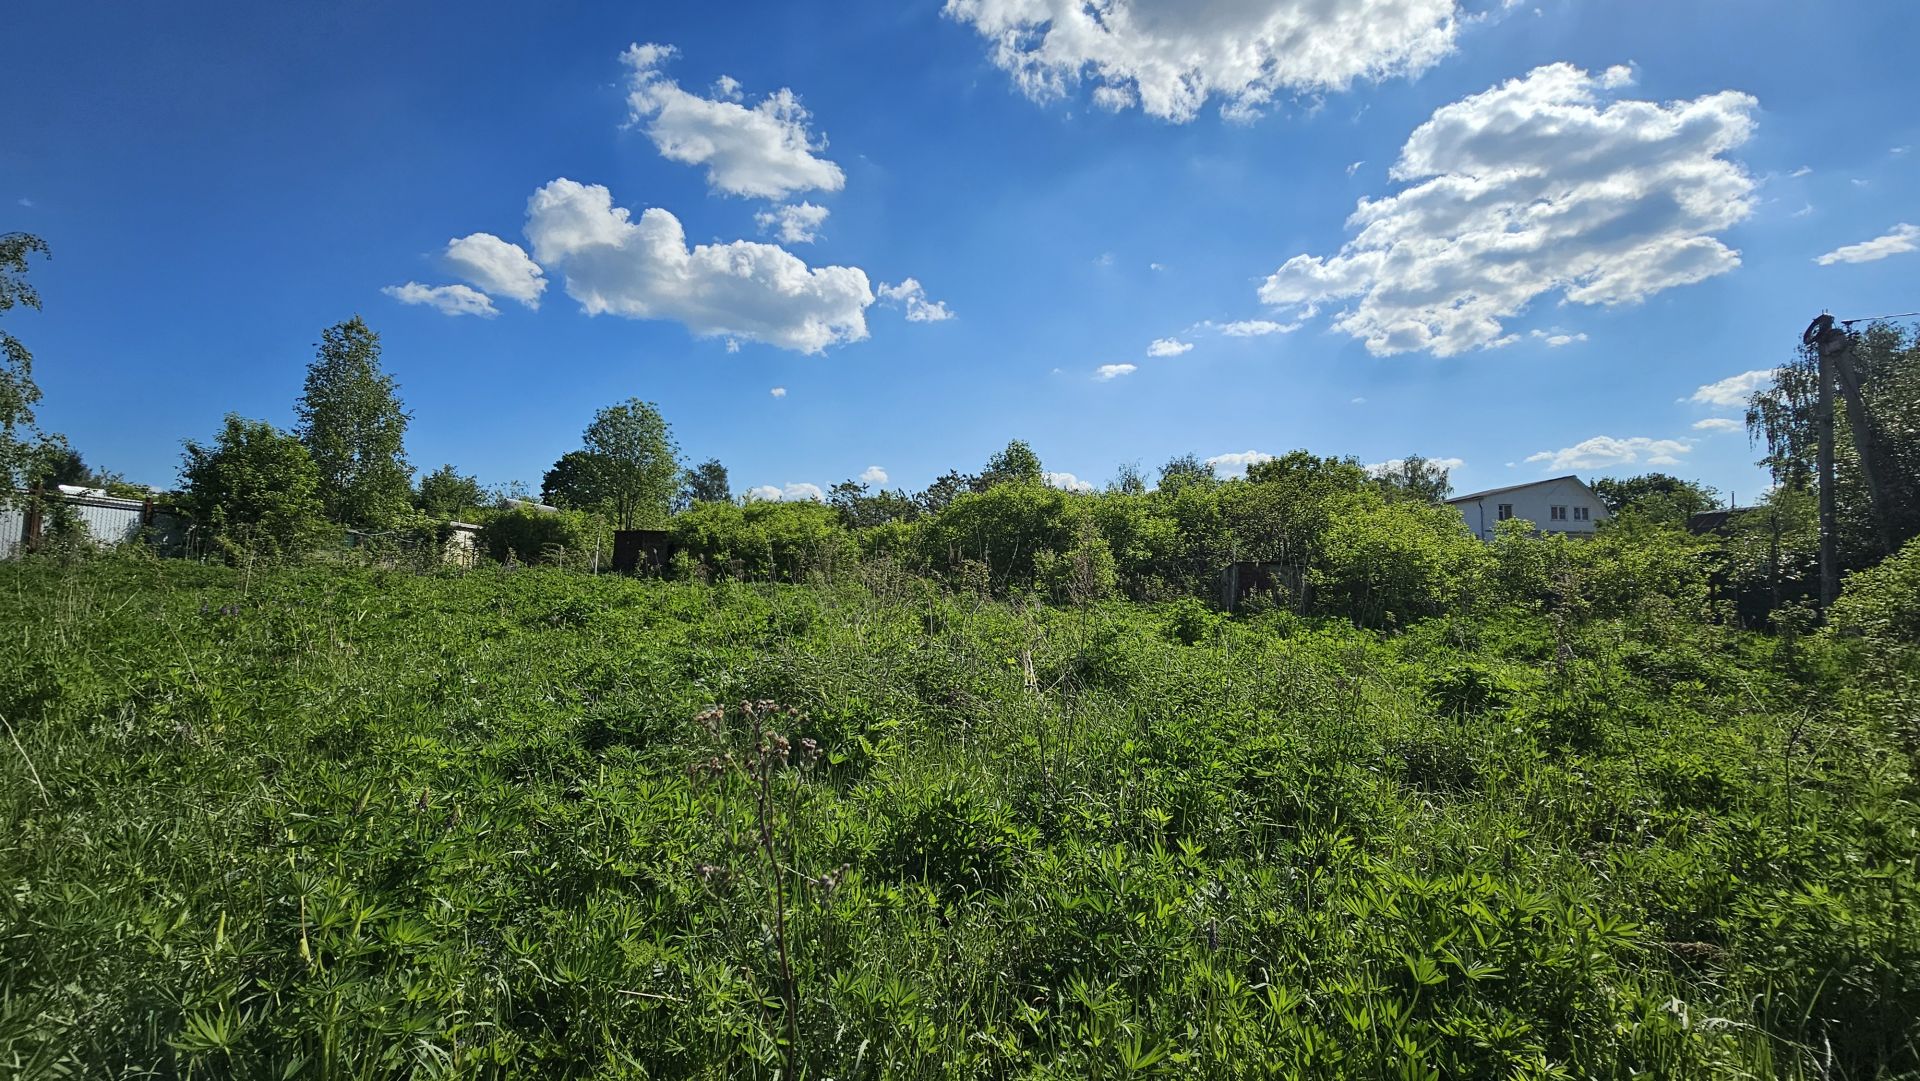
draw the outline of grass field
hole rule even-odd
[[[690,585],[495,568],[458,577],[330,568],[260,571],[106,559],[0,564],[0,809],[0,1073],[12,1077],[1093,1077],[1878,1077],[1920,1068],[1920,881],[1912,747],[1811,638],[1794,642],[1694,624],[1579,619],[1539,613],[1427,621],[1393,636],[1276,613],[1228,620],[1194,602],[1061,608],[993,602],[879,572],[836,586]]]

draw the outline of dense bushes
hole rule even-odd
[[[686,558],[688,567],[710,577],[774,581],[802,581],[814,572],[828,573],[850,562],[857,548],[852,538],[840,527],[835,510],[817,503],[754,501],[743,505],[728,503],[698,503],[673,518],[671,528],[675,543]]]
[[[489,559],[581,567],[590,565],[597,553],[601,565],[605,565],[611,553],[611,530],[605,519],[597,515],[575,511],[544,511],[522,506],[493,512],[481,523],[480,541]]]

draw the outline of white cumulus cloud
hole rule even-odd
[[[787,389],[783,386],[772,387],[770,391],[771,396],[777,399],[786,397]]]
[[[1160,338],[1150,343],[1147,350],[1147,355],[1153,357],[1165,357],[1176,356],[1186,353],[1194,348],[1193,343],[1181,341],[1173,338]]]
[[[473,315],[490,318],[498,314],[490,299],[484,294],[465,285],[456,284],[430,286],[410,281],[403,285],[383,287],[382,293],[405,304],[430,306],[448,316]]]
[[[867,484],[879,486],[887,484],[890,478],[888,472],[882,467],[878,465],[870,465],[859,476],[860,481]]]
[[[1774,373],[1773,369],[1757,369],[1731,376],[1715,382],[1698,387],[1688,400],[1694,403],[1726,408],[1745,408],[1753,393],[1772,384]]]
[[[1295,256],[1264,281],[1259,297],[1274,306],[1354,299],[1334,322],[1378,356],[1425,350],[1443,356],[1512,342],[1501,325],[1544,293],[1559,292],[1567,302],[1616,306],[1731,271],[1740,256],[1714,236],[1751,215],[1754,183],[1741,166],[1720,156],[1749,139],[1758,102],[1733,90],[1670,103],[1609,99],[1632,78],[1625,67],[1595,75],[1561,62],[1440,108],[1408,137],[1389,176],[1412,185],[1392,196],[1361,200],[1347,223],[1358,233],[1333,257]]]
[[[1544,463],[1547,470],[1592,469],[1644,462],[1651,465],[1680,465],[1679,457],[1692,449],[1688,441],[1642,437],[1620,438],[1596,436],[1570,447],[1530,455],[1524,460],[1530,463]]]
[[[1915,252],[1920,246],[1920,227],[1901,222],[1886,234],[1870,240],[1841,247],[1817,257],[1814,261],[1819,265],[1826,266],[1838,263],[1859,263],[1875,261],[1899,254]]]
[[[1740,430],[1742,426],[1738,421],[1725,418],[1707,418],[1695,422],[1692,426],[1694,430],[1714,432],[1731,432]]]
[[[1094,377],[1097,381],[1105,382],[1137,372],[1137,366],[1129,363],[1103,364],[1096,369]]]
[[[993,62],[1012,76],[1019,89],[1038,102],[1058,98],[1083,79],[1091,83],[1094,104],[1116,110],[1138,104],[1147,114],[1177,122],[1190,121],[1210,98],[1218,97],[1228,117],[1249,118],[1278,93],[1341,90],[1359,79],[1379,79],[1423,71],[1452,50],[1460,17],[1453,0],[954,0],[946,0],[945,14],[970,26],[991,43]]]
[[[1067,472],[1044,472],[1043,476],[1045,483],[1051,487],[1074,492],[1089,492],[1094,490],[1094,485],[1090,482],[1082,480],[1074,474]]]
[[[765,485],[750,488],[745,495],[750,501],[782,501],[789,502],[812,501],[819,502],[824,500],[824,492],[818,485],[807,483],[789,483],[783,486]]]
[[[933,322],[944,321],[955,317],[955,313],[950,310],[944,302],[929,300],[922,285],[915,278],[909,277],[897,284],[881,284],[877,290],[879,299],[886,303],[904,306],[907,320],[911,322]]]
[[[1215,474],[1224,477],[1244,475],[1250,466],[1272,460],[1274,455],[1254,450],[1248,450],[1241,452],[1225,453],[1206,458],[1205,462]]]
[[[809,130],[810,116],[790,89],[778,90],[750,108],[738,102],[739,84],[728,78],[716,88],[722,96],[716,100],[686,91],[659,70],[677,52],[672,46],[635,44],[621,55],[630,70],[628,101],[634,124],[642,124],[661,155],[679,163],[705,166],[710,187],[729,194],[780,200],[795,192],[815,189],[835,192],[844,186],[844,173],[838,165],[818,155],[826,145]]]
[[[540,296],[547,286],[541,267],[519,246],[488,233],[478,232],[448,242],[445,254],[446,261],[457,274],[484,292],[516,300],[530,308],[537,308]]]
[[[536,191],[529,201],[527,232],[537,261],[564,273],[565,290],[589,315],[608,313],[632,318],[676,320],[699,336],[728,336],[758,341],[809,354],[868,337],[864,311],[875,301],[866,274],[860,268],[837,266],[812,267],[779,246],[745,241],[688,247],[681,222],[665,209],[649,208],[635,222],[626,208],[613,206],[609,189],[560,177]]]
[[[818,238],[818,231],[830,214],[829,209],[807,202],[781,206],[773,210],[760,212],[755,215],[756,222],[763,232],[772,231],[781,242],[791,244],[815,242]]]

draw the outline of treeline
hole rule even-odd
[[[409,415],[381,361],[380,337],[357,317],[324,330],[297,402],[293,431],[233,414],[209,442],[187,439],[174,504],[193,518],[196,550],[223,559],[295,558],[347,545],[438,556],[456,521],[478,524],[486,555],[502,560],[602,564],[616,529],[668,529],[678,549],[674,572],[709,579],[795,579],[880,562],[995,595],[1030,593],[1061,601],[1220,596],[1224,567],[1256,563],[1269,596],[1256,601],[1388,626],[1493,597],[1622,597],[1623,582],[1674,588],[1675,603],[1721,603],[1724,616],[1754,625],[1809,599],[1817,583],[1817,365],[1805,349],[1752,398],[1747,423],[1777,484],[1758,506],[1727,512],[1704,537],[1687,532],[1688,519],[1721,505],[1711,489],[1661,474],[1594,483],[1616,517],[1589,546],[1531,535],[1526,523],[1512,523],[1494,545],[1477,544],[1443,501],[1451,490],[1446,471],[1415,456],[1373,473],[1354,460],[1296,451],[1225,480],[1192,454],[1164,463],[1151,485],[1138,467],[1124,466],[1101,493],[1052,488],[1036,453],[1017,439],[971,474],[950,470],[917,493],[842,481],[820,502],[764,503],[736,497],[719,460],[687,466],[660,410],[637,398],[600,410],[582,432],[581,445],[546,470],[538,494],[516,482],[490,490],[449,463],[418,477],[405,452]],[[1860,401],[1836,418],[1838,544],[1843,571],[1872,567],[1920,532],[1920,334],[1883,322],[1850,338]],[[69,482],[124,490],[122,478],[90,470],[66,441],[35,428],[31,352],[0,329],[0,466],[9,492]],[[48,252],[36,236],[0,235],[0,311],[40,303],[26,276],[29,257]],[[1876,500],[1864,479],[1881,478]]]

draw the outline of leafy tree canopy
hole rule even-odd
[[[1158,486],[1160,490],[1172,493],[1191,485],[1211,485],[1217,483],[1218,479],[1211,467],[1191,452],[1170,459],[1160,467]]]
[[[410,503],[412,469],[405,460],[404,435],[410,417],[401,406],[394,379],[380,368],[380,338],[357,316],[326,329],[307,373],[303,394],[296,404],[299,437],[306,446],[319,473],[321,496],[329,516],[342,524],[364,528],[379,528],[407,511]]]
[[[689,469],[684,478],[679,500],[681,509],[702,502],[730,502],[732,498],[729,475],[725,466],[717,459],[709,459]]]
[[[421,478],[418,494],[418,506],[422,512],[437,518],[453,518],[470,509],[480,507],[488,502],[486,493],[475,477],[459,474],[452,464],[445,465]]]
[[[1442,503],[1452,494],[1453,489],[1448,468],[1420,455],[1409,455],[1374,471],[1374,479],[1389,500],[1422,502],[1435,504]]]
[[[1590,485],[1612,516],[1632,514],[1671,524],[1682,525],[1693,515],[1714,509],[1719,505],[1718,493],[1712,488],[1663,473],[1655,472],[1627,478],[1599,478]]]
[[[325,530],[325,511],[320,495],[320,475],[304,442],[265,423],[230,414],[212,445],[186,440],[181,471],[181,507],[190,513],[216,551],[231,559],[244,554],[295,556]]]
[[[35,425],[34,406],[41,400],[41,392],[32,377],[32,353],[9,330],[0,327],[0,506],[4,506],[38,469],[44,444]],[[27,277],[29,255],[50,256],[46,241],[31,234],[17,232],[0,234],[0,315],[20,305],[39,310],[41,299]]]
[[[543,476],[539,496],[541,502],[557,507],[578,510],[592,510],[600,507],[607,501],[599,485],[599,478],[594,458],[583,449],[565,453]]]
[[[583,435],[589,493],[597,494],[610,510],[620,529],[633,529],[639,523],[655,524],[665,521],[682,480],[677,448],[669,426],[655,405],[635,398],[599,411]]]
[[[1043,479],[1042,462],[1027,442],[1016,439],[1009,442],[1006,447],[991,457],[982,473],[972,479],[971,486],[974,491],[982,492],[1002,484],[1015,483],[1039,483]]]

